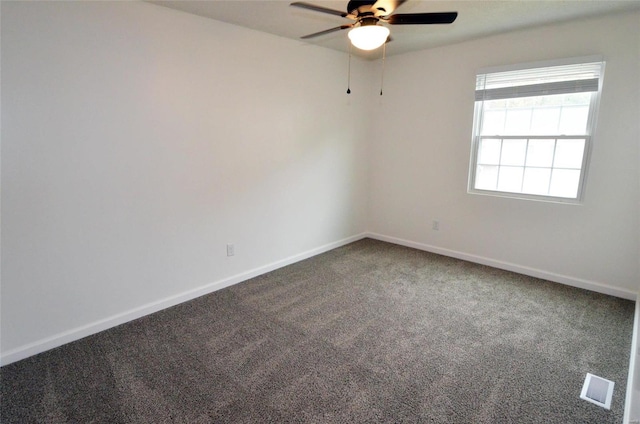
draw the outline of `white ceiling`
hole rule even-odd
[[[455,0],[449,1],[433,0],[409,0],[397,9],[396,13],[444,12],[456,11],[460,14],[452,25],[400,25],[390,26],[393,42],[388,44],[386,54],[392,55],[459,42],[488,35],[559,22],[633,10],[640,10],[640,0],[621,1],[595,0]],[[340,31],[308,40],[300,40],[301,36],[353,22],[348,19],[289,6],[289,1],[273,1],[221,0],[195,1],[183,0],[179,1],[149,1],[155,4],[252,29],[341,51],[347,52],[349,47],[346,31]],[[306,2],[337,10],[345,10],[348,1],[305,0]],[[354,54],[373,59],[379,57],[381,49],[369,55],[354,49]]]

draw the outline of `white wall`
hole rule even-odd
[[[345,95],[347,55],[148,4],[135,2],[2,2],[2,240],[1,345],[4,364],[206,291],[264,269],[356,236],[365,230],[367,198],[367,144],[361,123],[367,116],[366,91],[366,62],[353,63],[352,96]],[[226,243],[235,243],[236,257],[226,257]]]
[[[623,424],[637,423],[640,419],[640,330],[640,297],[636,302],[634,321],[634,331],[632,339],[630,357],[628,379],[626,389],[625,409],[624,414]]]
[[[640,14],[634,13],[581,21],[510,33],[445,47],[396,56],[388,60],[385,75],[385,94],[377,108],[379,126],[371,148],[371,197],[369,229],[383,238],[527,273],[624,297],[635,298],[640,278],[638,257],[639,245],[639,203],[640,77]],[[583,204],[578,206],[466,194],[472,129],[475,76],[477,70],[484,67],[589,55],[602,54],[606,61],[604,87]],[[431,230],[432,220],[440,220],[440,231]]]

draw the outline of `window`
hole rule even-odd
[[[534,67],[478,73],[476,81],[476,94],[474,126],[469,183],[469,192],[500,195],[504,196],[568,202],[578,202],[582,196],[597,107],[604,69],[604,61],[585,61]]]

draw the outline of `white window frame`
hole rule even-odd
[[[487,68],[482,69],[477,72],[478,76],[485,74],[569,65],[600,62],[601,66],[597,91],[592,92],[586,128],[586,134],[576,135],[553,134],[543,135],[481,135],[482,127],[483,100],[475,100],[472,142],[469,170],[468,187],[468,193],[501,197],[571,204],[581,204],[584,197],[585,187],[593,144],[593,135],[595,131],[599,105],[603,83],[605,64],[602,56],[589,56],[560,60],[537,62],[532,62],[515,65]],[[494,139],[527,139],[527,143],[533,139],[584,139],[585,143],[577,195],[575,198],[560,197],[516,192],[480,189],[475,188],[475,180],[478,163],[478,152],[481,138]]]

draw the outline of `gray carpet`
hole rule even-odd
[[[1,368],[2,423],[161,423],[165,422],[188,423],[310,422],[317,423],[398,422],[449,423],[622,423],[634,306],[632,302],[377,241],[366,239],[5,367]],[[587,371],[616,382],[611,412],[578,398]]]

